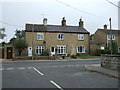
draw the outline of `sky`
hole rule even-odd
[[[9,42],[9,41],[13,36],[14,38],[15,31],[16,29],[21,30],[25,30],[25,27],[24,27],[26,23],[35,24],[42,24],[43,22],[43,18],[47,18],[48,20],[48,24],[51,25],[61,25],[61,21],[63,17],[65,17],[67,26],[68,25],[74,26],[78,26],[79,19],[82,18],[84,22],[84,27],[93,35],[98,28],[103,28],[103,25],[106,24],[108,25],[108,29],[109,27],[109,19],[111,16],[112,20],[112,29],[118,29],[118,8],[111,4],[105,0],[0,0],[0,28],[4,27],[6,30],[5,34],[8,36],[5,38],[4,39],[5,42]],[[111,2],[117,5],[120,0],[108,0]]]

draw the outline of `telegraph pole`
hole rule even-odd
[[[109,18],[110,24],[110,45],[111,49],[110,47],[111,51],[111,56],[112,54],[112,37],[111,26],[111,18]]]
[[[33,23],[32,30],[32,61],[33,59],[33,47],[35,46],[33,46],[34,34],[34,25]]]

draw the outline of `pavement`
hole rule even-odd
[[[119,71],[115,70],[113,70],[102,67],[101,66],[100,64],[88,64],[90,65],[85,65],[85,67],[88,71],[100,73],[108,76],[120,79],[119,73],[120,73]]]
[[[79,59],[66,58],[65,59],[59,58],[61,59],[51,60],[21,60],[17,59],[19,60],[6,59],[0,59],[0,62],[9,61],[62,61],[75,60],[100,60],[100,58],[77,58]]]

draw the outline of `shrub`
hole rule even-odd
[[[100,56],[102,54],[110,54],[112,52],[108,49],[104,49],[106,50],[96,50],[96,56]]]
[[[82,55],[79,53],[78,52],[76,56],[80,57]]]
[[[71,55],[71,58],[77,59],[77,56],[73,55]]]
[[[41,56],[49,56],[49,53],[46,51],[45,51],[41,53]]]

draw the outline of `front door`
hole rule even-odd
[[[7,47],[7,59],[12,59],[12,54],[13,50],[12,52],[12,47]]]
[[[51,47],[50,49],[51,53],[51,56],[55,55],[55,47]]]
[[[28,56],[32,56],[32,47],[28,47]]]
[[[4,58],[4,48],[2,48],[2,58]]]

